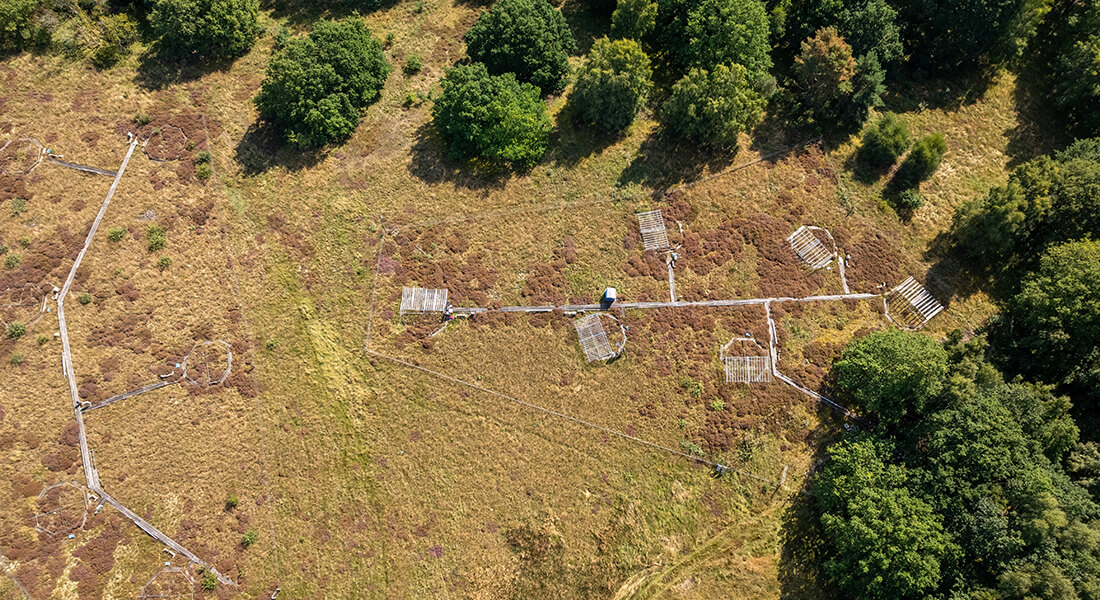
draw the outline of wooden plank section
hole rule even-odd
[[[219,572],[213,567],[192,553],[155,527],[140,517],[102,489],[92,489],[99,495],[101,500],[111,505],[149,535],[180,555],[187,557],[189,561],[201,566],[215,575],[221,583],[228,585],[236,585],[233,581]]]
[[[83,409],[83,412],[87,412],[101,408],[122,400],[177,383],[177,380],[165,380],[144,386],[140,388],[123,393],[109,398]]]
[[[771,366],[773,375],[781,381],[807,395],[814,398],[847,416],[851,416],[851,411],[845,407],[816,392],[808,389],[795,382],[788,377],[779,372],[777,367],[778,363],[777,336],[775,324],[771,314],[770,303],[764,303],[769,332],[769,349],[771,360]]]
[[[119,174],[117,172],[79,164],[60,160],[50,155],[50,162],[53,164],[87,173],[115,177]]]
[[[661,302],[616,302],[614,307],[624,309],[645,309],[695,307],[724,307],[754,305],[761,305],[774,302],[807,302],[845,300],[861,300],[881,297],[881,294],[863,293],[824,295],[797,298],[787,297],[691,301]],[[569,304],[563,305],[510,306],[493,309],[478,307],[457,307],[453,309],[455,314],[469,315],[493,311],[520,313],[541,313],[559,310],[568,313],[599,311],[603,308],[598,304]]]
[[[669,242],[667,236],[667,232],[661,210],[657,210],[645,212],[636,214],[645,250],[663,250],[669,248]]]
[[[402,291],[402,297],[400,307],[400,314],[422,314],[430,312],[443,312],[447,307],[448,289],[434,289],[415,287],[405,287]]]
[[[833,255],[807,226],[800,226],[795,232],[788,236],[787,240],[798,257],[813,269],[819,269],[825,267],[832,260]]]
[[[588,362],[593,362],[610,359],[616,355],[611,347],[605,330],[598,314],[590,314],[575,320],[574,324],[580,344]]]
[[[60,335],[62,342],[62,367],[69,384],[74,417],[77,423],[82,465],[87,487],[104,501],[112,505],[144,531],[173,550],[214,573],[223,584],[234,585],[233,581],[226,577],[124,506],[102,489],[97,471],[94,465],[94,455],[88,444],[72,359],[71,351],[64,311],[64,300],[71,287],[78,269],[87,251],[102,220],[129,161],[138,142],[135,137],[131,142],[120,167],[100,209],[92,224],[82,249],[77,256],[57,299]]]
[[[64,300],[71,287],[80,264],[87,251],[109,205],[111,199],[115,193],[122,176],[137,144],[136,138],[131,143],[101,207],[90,229],[83,246],[77,257],[59,294],[57,302],[58,308],[59,330],[63,348],[62,357],[62,366],[69,383],[72,402],[79,433],[81,457],[87,486],[94,489],[99,488],[98,474],[94,466],[91,453],[88,447],[80,406],[80,402],[71,355],[71,350],[64,311]]]
[[[670,301],[675,303],[676,299],[676,292],[674,275],[674,271],[671,260],[667,261],[668,278],[670,293]]]

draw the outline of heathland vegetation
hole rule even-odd
[[[1097,0],[499,0],[489,3],[260,3],[255,0],[0,0],[0,49],[6,82],[37,81],[40,89],[0,95],[0,143],[21,138],[3,112],[55,123],[59,131],[28,131],[45,142],[86,121],[59,122],[80,97],[54,109],[53,73],[106,87],[119,106],[154,106],[159,117],[109,107],[92,120],[107,130],[165,140],[171,119],[190,121],[179,170],[147,173],[148,199],[158,199],[166,178],[194,195],[170,218],[144,217],[155,204],[127,207],[142,221],[104,225],[103,261],[126,257],[157,281],[199,273],[257,315],[240,336],[268,380],[261,386],[234,381],[280,441],[274,476],[253,477],[252,497],[207,490],[226,558],[268,576],[305,560],[325,576],[296,579],[298,596],[324,595],[327,579],[389,583],[381,595],[420,598],[443,590],[489,597],[657,597],[675,574],[689,596],[695,570],[744,543],[745,558],[700,592],[704,597],[797,596],[908,600],[1100,600],[1100,15]],[[916,273],[948,305],[943,328],[907,332],[848,305],[826,315],[778,314],[782,341],[798,347],[798,373],[817,378],[813,387],[853,410],[847,422],[757,392],[710,381],[712,341],[689,337],[754,331],[763,314],[732,321],[664,315],[630,341],[655,356],[614,365],[651,375],[653,387],[610,379],[609,370],[551,371],[562,353],[546,349],[565,322],[560,314],[532,317],[529,338],[514,332],[515,315],[466,320],[438,338],[437,329],[408,327],[372,298],[378,277],[443,287],[487,307],[509,296],[566,303],[619,280],[656,290],[673,269],[607,213],[662,208],[685,264],[680,297],[726,288],[784,297],[783,279],[815,278],[802,296],[829,285],[820,271],[807,274],[782,242],[794,223],[829,218],[839,248],[861,248],[848,276],[878,294]],[[547,468],[528,486],[525,460],[576,433],[519,438],[509,423],[484,444],[485,413],[461,396],[440,398],[412,375],[396,377],[363,349],[363,330],[375,326],[422,355],[402,363],[421,370],[456,345],[485,364],[513,357],[499,348],[544,348],[525,373],[476,373],[473,388],[519,386],[528,377],[571,398],[601,389],[630,439],[659,414],[689,457],[805,466],[787,481],[801,492],[781,518],[768,494],[741,502],[642,456],[612,476],[589,464],[611,441],[553,460],[571,486],[569,504]],[[80,245],[28,237],[70,216],[85,228],[84,199],[27,191],[55,179],[3,173],[3,291],[53,282]],[[0,381],[40,365],[51,338],[5,304]],[[419,438],[446,437],[471,455],[463,467],[427,477],[440,491],[409,491],[417,470],[405,453]],[[110,265],[98,290],[79,272],[72,312],[142,299],[121,266]],[[33,478],[58,477],[75,462],[72,442],[57,453],[8,465],[19,501],[38,502]],[[90,345],[140,348],[185,319],[151,326],[130,315],[96,326]],[[98,581],[88,558],[70,571],[59,557],[34,562],[28,535],[0,532],[0,548],[53,576]],[[737,168],[762,163],[754,183],[684,190],[746,157]],[[37,450],[40,435],[16,431],[35,419],[0,408],[18,427],[0,433],[0,449]],[[504,503],[547,502],[522,514],[472,514],[474,487]],[[114,380],[119,361],[111,357],[80,383],[86,397]],[[491,536],[508,555],[477,573],[479,543]],[[737,579],[765,556],[765,591]],[[752,539],[738,537],[738,520],[754,509],[761,515]],[[250,523],[246,511],[266,504],[280,526]],[[420,519],[424,493],[454,511]],[[174,364],[180,349],[153,342],[157,365]],[[446,226],[496,214],[490,232]],[[556,207],[543,223],[515,216],[545,205]],[[172,514],[175,529],[192,536],[198,521]],[[789,147],[808,138],[821,145],[789,159]],[[0,168],[28,161],[25,150],[11,151]],[[555,525],[582,513],[597,525]],[[453,545],[421,543],[444,529]],[[511,445],[503,455],[478,455],[493,444]],[[332,551],[358,566],[324,564]],[[484,473],[505,474],[482,489],[476,482]],[[208,592],[218,585],[208,571],[199,584]],[[519,260],[521,240],[540,248]],[[121,484],[142,467],[111,474]],[[593,196],[615,208],[598,215]],[[99,522],[112,544],[123,536]],[[365,525],[355,511],[380,515]],[[215,336],[196,324],[196,340]],[[99,133],[79,138],[94,149]]]

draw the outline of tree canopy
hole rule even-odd
[[[957,73],[980,67],[997,66],[1017,56],[1034,31],[1045,8],[1041,0],[985,0],[978,2],[967,0],[895,0],[893,3],[903,24],[904,40],[913,67],[931,73]]]
[[[749,83],[747,70],[741,65],[719,65],[710,71],[694,68],[672,87],[671,94],[661,108],[668,127],[678,135],[706,144],[718,146],[735,144],[739,133],[749,130],[761,121],[765,102]]]
[[[718,65],[740,64],[746,69],[748,81],[753,82],[770,72],[772,65],[770,53],[768,16],[762,2],[758,0],[702,0],[688,13],[685,30],[687,41],[685,50],[686,66],[708,70],[716,69]]]
[[[1083,391],[1094,400],[1100,399],[1095,387],[1100,383],[1100,262],[1100,241],[1087,240],[1067,242],[1050,246],[1041,256],[1038,270],[1024,280],[1021,290],[1008,304],[1005,318],[1011,320],[1013,328],[1011,357],[1014,366],[1034,380],[1067,384]]]
[[[831,553],[823,565],[825,571],[849,597],[889,600],[919,597],[939,586],[942,575],[941,561],[957,551],[944,529],[940,518],[927,503],[909,493],[906,488],[907,476],[905,467],[887,464],[872,440],[838,443],[830,448],[828,461],[823,468],[815,488],[820,509],[820,518]]]
[[[493,165],[528,167],[533,166],[545,153],[551,125],[547,110],[537,88],[530,84],[518,82],[514,74],[490,75],[483,64],[475,63],[450,69],[441,81],[442,94],[435,102],[432,111],[433,123],[449,146],[452,157],[481,158]]]
[[[642,40],[652,31],[656,23],[658,8],[656,3],[651,0],[620,0],[612,15],[612,33],[614,37]]]
[[[636,41],[627,39],[611,40],[603,38],[596,41],[579,71],[570,100],[584,119],[610,131],[618,131],[624,129],[632,123],[638,111],[643,105],[652,87],[652,72],[649,59]]]
[[[887,112],[866,130],[862,138],[858,158],[873,168],[883,168],[894,164],[898,158],[908,149],[910,142],[908,127],[904,121],[894,113]]]
[[[864,408],[878,414],[885,422],[897,424],[906,416],[923,413],[926,405],[938,395],[947,366],[947,355],[943,348],[926,336],[895,330],[888,330],[873,333],[850,344],[833,367],[837,388]]]
[[[382,54],[381,45],[359,17],[341,21],[319,21],[307,37],[294,39],[273,56],[255,102],[263,117],[281,130],[289,143],[302,147],[316,147],[346,139],[358,125],[363,108],[377,99],[391,67]]]
[[[946,150],[946,143],[944,137],[940,134],[933,134],[924,137],[917,141],[895,174],[892,183],[900,189],[915,187],[928,178],[938,169]]]
[[[784,11],[784,35],[780,45],[786,50],[788,62],[798,51],[801,41],[813,36],[815,32],[824,27],[835,27],[838,34],[851,45],[853,57],[872,55],[886,67],[900,63],[904,53],[896,11],[886,0],[792,0]]]
[[[821,525],[821,567],[847,597],[908,599],[927,598],[1091,598],[1099,581],[1100,509],[1085,487],[1100,471],[1100,454],[1093,445],[1080,444],[1067,399],[1054,395],[1049,387],[1006,381],[985,358],[989,347],[980,336],[964,343],[956,331],[937,359],[938,382],[922,376],[916,386],[908,369],[876,369],[880,381],[870,386],[887,392],[886,404],[908,406],[910,418],[904,427],[877,427],[848,434],[846,440],[833,445],[813,484],[814,504]],[[917,404],[906,399],[918,388],[935,389],[932,400]],[[919,334],[893,333],[923,348],[939,345]],[[1088,477],[1078,484],[1062,466],[1068,456],[1075,470]],[[851,368],[842,364],[851,358],[848,350],[833,370]],[[837,373],[838,381],[846,381],[847,374]]]
[[[864,121],[870,107],[880,103],[883,90],[884,73],[874,55],[865,56],[859,63],[853,56],[851,48],[832,26],[821,29],[812,37],[802,42],[802,50],[795,59],[793,69],[796,82],[804,104],[820,124],[828,126],[857,125]]]
[[[568,55],[575,50],[575,42],[562,14],[546,0],[499,0],[465,33],[468,54],[475,61],[484,63],[490,74],[513,73],[519,81],[533,84],[545,93],[563,90],[569,70]]]
[[[244,54],[251,48],[261,30],[258,22],[259,0],[154,0],[149,15],[149,23],[163,49],[178,55],[217,59],[233,58]]]

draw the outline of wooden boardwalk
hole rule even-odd
[[[129,398],[170,385],[176,384],[178,380],[173,379],[158,382],[108,398],[98,403],[82,408],[83,412],[88,412],[105,407],[116,402]]]
[[[118,510],[142,530],[177,553],[186,557],[192,562],[200,565],[214,574],[222,584],[235,585],[233,581],[202,560],[155,527],[140,517],[102,489],[94,461],[94,456],[88,445],[83,416],[73,365],[70,344],[64,310],[64,300],[71,288],[77,271],[93,239],[138,142],[136,137],[130,144],[125,156],[103,203],[92,224],[82,249],[79,253],[60,292],[57,300],[59,327],[62,344],[62,367],[69,384],[74,417],[77,422],[82,465],[87,487],[104,501]]]
[[[880,294],[864,293],[852,293],[848,294],[825,295],[804,297],[784,297],[718,300],[652,302],[614,302],[613,309],[647,309],[701,307],[723,307],[761,305],[785,302],[807,302],[868,299],[880,297]],[[462,314],[469,315],[488,312],[535,313],[551,312],[558,310],[568,313],[586,312],[604,310],[600,304],[567,304],[562,305],[508,306],[498,308],[468,307],[457,307],[453,309],[454,314]]]
[[[75,163],[59,160],[51,155],[49,158],[51,163],[59,166],[72,169],[91,174],[95,174],[116,177],[118,176],[118,172],[112,171]]]

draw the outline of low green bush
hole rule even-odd
[[[8,339],[18,339],[26,334],[26,325],[16,322],[9,324],[6,331],[6,335]]]
[[[164,228],[159,225],[151,225],[146,229],[146,233],[148,240],[147,248],[149,252],[155,252],[163,249],[166,244],[166,237]]]
[[[404,73],[409,76],[414,75],[420,72],[423,66],[423,62],[420,56],[416,54],[412,54],[408,58],[403,68]]]

